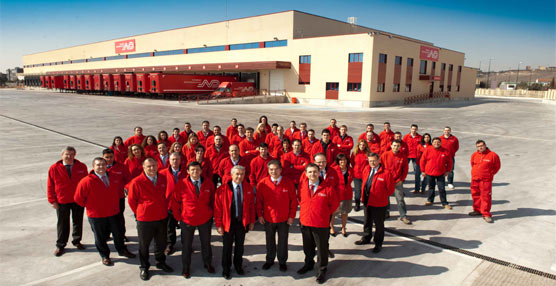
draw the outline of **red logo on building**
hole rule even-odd
[[[420,59],[425,60],[438,61],[439,59],[439,49],[430,47],[422,46],[420,48]]]
[[[124,53],[135,52],[136,50],[135,39],[133,39],[129,40],[119,41],[115,42],[115,52],[116,54],[120,53]]]

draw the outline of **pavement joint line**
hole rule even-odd
[[[67,276],[72,274],[77,273],[96,267],[101,266],[101,263],[97,262],[95,262],[75,269],[44,278],[37,280],[24,284],[24,286],[38,285],[39,284],[53,280]]]
[[[405,237],[428,245],[437,247],[457,253],[486,261],[511,268],[554,280],[556,280],[556,275],[516,264],[492,257],[484,255],[452,246],[443,243],[432,241],[428,239],[423,238],[395,230],[396,229],[386,228],[385,226],[385,232],[399,236]],[[348,220],[356,223],[363,224],[364,222],[358,219],[352,218],[348,218]]]
[[[17,205],[31,203],[40,201],[44,201],[47,199],[45,198],[38,198],[40,199],[35,199],[21,202],[13,203],[4,205],[0,205],[0,208],[7,207],[15,206]]]

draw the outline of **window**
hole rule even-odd
[[[427,61],[425,60],[421,60],[420,65],[420,69],[419,73],[422,74],[426,74],[427,70]]]
[[[131,54],[126,57],[129,59],[133,58],[150,57],[151,55],[151,53],[149,52],[145,53]]]
[[[436,62],[432,61],[434,62],[431,62],[432,66],[432,70],[435,70],[436,68]]]
[[[338,91],[339,89],[339,83],[335,82],[327,82],[326,85],[326,90],[328,91],[332,90],[334,91]]]
[[[252,49],[259,48],[259,44],[258,42],[254,42],[252,43],[236,44],[230,45],[230,50],[237,50],[248,49]]]
[[[396,56],[395,59],[395,65],[401,65],[402,63],[402,57],[398,56]]]
[[[187,49],[187,53],[189,54],[194,53],[213,52],[220,51],[225,51],[226,47],[224,46],[212,46],[214,47],[209,47],[195,48]]]
[[[456,87],[456,91],[459,92],[460,90],[460,85],[457,85]]]
[[[347,87],[347,91],[357,91],[357,92],[361,91],[361,83],[348,83]]]
[[[62,64],[69,64],[72,62],[68,60],[69,61],[63,61]]]
[[[446,70],[446,64],[444,63],[441,64],[441,69],[442,71]]]
[[[407,61],[407,65],[408,67],[412,67],[413,65],[413,58],[408,58]]]
[[[311,56],[309,55],[307,56],[300,56],[300,62],[298,63],[303,64],[310,64],[311,62]]]
[[[73,60],[72,63],[81,63],[85,62],[85,59],[81,59],[77,60]]]
[[[379,83],[377,87],[377,92],[384,92],[385,88],[385,83]]]
[[[183,49],[179,49],[175,50],[171,50],[156,52],[154,52],[154,56],[161,56],[174,55],[178,55],[183,54]]]
[[[438,86],[440,87],[439,88],[442,93],[444,90],[444,85],[442,84]]]
[[[99,57],[95,58],[92,58],[88,59],[88,62],[92,62],[103,61],[104,59],[104,57]]]
[[[458,72],[461,72],[462,70],[462,66],[458,66]]]
[[[393,86],[393,92],[399,92],[400,90],[400,84],[398,84],[394,83]]]
[[[107,62],[109,60],[114,60],[123,59],[126,57],[123,55],[118,55],[114,56],[106,57]]]
[[[385,63],[386,65],[387,61],[387,55],[385,54],[379,54],[379,63]]]
[[[278,40],[276,41],[267,41],[264,43],[264,47],[267,48],[274,47],[278,47],[287,46],[287,40]]]
[[[450,64],[449,67],[449,71],[453,71],[453,64]]]
[[[451,85],[448,85],[447,87],[447,91],[450,92],[451,92]]]
[[[412,88],[411,84],[406,84],[405,87],[405,92],[411,92],[411,86]]]
[[[350,53],[349,56],[349,62],[363,62],[363,54],[361,53]]]

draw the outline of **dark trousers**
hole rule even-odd
[[[212,180],[215,187],[217,187],[219,182],[221,182],[221,179],[219,175],[217,174],[213,174]]]
[[[75,203],[70,203],[66,204],[59,204],[59,208],[56,210],[57,216],[57,237],[56,246],[59,248],[64,248],[67,243],[69,238],[70,220],[70,214],[71,212],[72,224],[72,244],[74,245],[81,242],[82,239],[83,221],[84,208]]]
[[[273,263],[277,255],[279,264],[286,264],[288,257],[288,242],[289,226],[286,221],[279,223],[273,223],[265,222],[264,226],[265,230],[266,238],[266,262]],[[276,232],[278,235],[278,243],[276,246]]]
[[[179,222],[175,219],[171,210],[169,210],[168,212],[168,216],[167,235],[167,246],[174,246],[176,242],[177,238],[177,234],[176,230],[178,223]]]
[[[155,260],[159,263],[164,263],[166,258],[164,252],[166,246],[167,224],[167,218],[157,221],[148,221],[150,222],[137,221],[137,228],[139,243],[139,247],[140,269],[149,269],[150,265],[149,260],[149,247],[152,240],[154,240],[154,252]]]
[[[384,232],[385,234],[384,224],[386,212],[386,206],[380,207],[367,206],[364,210],[365,221],[364,222],[364,233],[363,240],[370,241],[373,236],[372,233],[373,222],[375,226],[374,242],[375,246],[381,247],[383,243],[384,239]]]
[[[119,204],[120,208],[120,212],[118,214],[119,224],[120,230],[122,237],[125,237],[126,228],[125,227],[125,220],[124,216],[125,206],[126,201],[125,196],[124,198],[120,198]]]
[[[448,184],[453,184],[454,178],[455,161],[455,157],[453,157],[453,165],[452,169],[448,172],[447,181]]]
[[[95,241],[95,245],[99,253],[102,258],[110,258],[110,250],[108,246],[107,241],[111,232],[114,239],[114,244],[117,251],[121,254],[125,250],[124,241],[121,230],[119,213],[115,215],[110,217],[98,218],[93,218],[89,217],[88,220],[91,226],[94,235]]]
[[[414,188],[415,191],[419,191],[421,187],[421,171],[419,163],[416,160],[416,158],[408,158],[408,164],[412,164],[412,165],[414,172],[415,177]]]
[[[448,205],[445,188],[445,179],[444,175],[436,176],[430,176],[426,175],[429,181],[429,188],[428,201],[432,203],[433,201],[434,203],[435,191],[435,186],[438,185],[439,196],[441,201],[442,205]]]
[[[354,199],[356,203],[356,204],[361,201],[361,188],[363,183],[361,179],[354,178],[353,180],[354,184],[354,190],[353,188],[354,194]]]
[[[195,226],[189,225],[183,221],[180,221],[181,231],[182,253],[182,262],[183,270],[185,271],[190,269],[191,262],[192,246],[194,235],[195,229],[198,229],[201,246],[201,250],[203,262],[205,266],[212,265],[212,257],[211,236],[211,232],[213,221],[212,217],[205,223],[199,226]]]
[[[232,246],[234,246],[233,263],[236,269],[241,268],[242,264],[244,249],[244,245],[246,230],[241,221],[232,218],[229,232],[224,232],[223,238],[222,263],[223,272],[230,272],[231,267],[232,263]]]
[[[303,244],[303,249],[305,256],[305,265],[310,266],[314,266],[315,262],[314,261],[315,253],[317,256],[317,263],[319,268],[319,272],[326,270],[328,264],[328,260],[329,238],[330,234],[329,227],[322,228],[312,227],[305,226],[301,225],[302,240]]]

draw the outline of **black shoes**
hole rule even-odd
[[[374,253],[379,253],[381,251],[382,247],[380,246],[375,246],[372,251]]]
[[[304,274],[313,269],[314,267],[314,265],[308,265],[306,264],[296,272],[299,274]]]
[[[279,266],[279,270],[282,272],[286,272],[287,270],[287,265],[285,264],[280,264]]]
[[[102,262],[103,265],[108,266],[112,266],[113,264],[112,260],[109,258],[102,258],[101,262]]]
[[[83,244],[79,243],[74,244],[74,246],[79,250],[85,250],[86,248]]]
[[[335,257],[331,250],[328,250],[328,254],[329,258],[334,258]]]
[[[324,284],[322,283],[326,282],[326,269],[320,271],[316,278],[316,282],[319,284]]]
[[[174,253],[175,251],[173,246],[172,245],[168,245],[164,251],[165,256],[166,255],[170,255]]]
[[[163,270],[165,272],[170,273],[174,271],[170,266],[165,263],[158,263],[157,262],[156,267],[159,269]]]
[[[354,243],[357,245],[362,245],[371,244],[371,241],[364,238],[362,238]]]
[[[207,269],[208,272],[211,273],[215,273],[215,268],[211,265],[205,265],[204,268]]]
[[[118,254],[121,256],[123,256],[129,258],[134,258],[137,256],[129,251],[130,250],[125,249],[125,250]]]
[[[62,256],[65,252],[64,248],[56,248],[55,252],[54,250],[54,254],[57,258],[58,257]]]
[[[145,281],[149,279],[149,271],[146,269],[141,269],[140,274],[140,278]]]
[[[188,269],[189,270],[185,270],[182,272],[182,276],[186,279],[190,279],[191,277],[190,270]]]
[[[267,262],[263,264],[262,268],[263,270],[267,270],[271,268],[270,267],[275,263],[269,262]]]
[[[482,215],[481,213],[476,211],[471,211],[473,212],[469,212],[468,215],[471,216],[478,216]]]
[[[224,277],[226,280],[230,280],[231,279],[231,275],[230,272],[222,272],[223,279]]]
[[[237,267],[236,270],[237,274],[240,275],[245,275],[245,273],[242,267]]]

